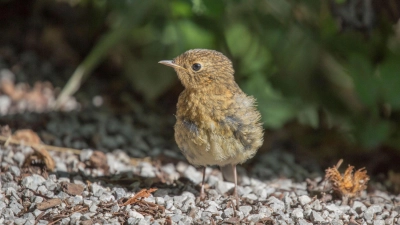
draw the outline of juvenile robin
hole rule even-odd
[[[206,165],[218,165],[222,167],[231,166],[235,182],[234,195],[238,205],[236,165],[253,157],[263,142],[263,129],[260,120],[260,115],[255,106],[255,99],[245,94],[234,80],[234,71],[231,61],[221,53],[213,50],[201,49],[188,50],[172,60],[159,61],[160,63],[174,68],[181,82],[185,88],[178,98],[175,129],[175,139],[180,149],[191,164],[204,167],[200,196],[203,200],[205,196],[204,189],[205,171]]]

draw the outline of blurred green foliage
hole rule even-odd
[[[370,149],[384,143],[400,148],[399,130],[400,96],[400,25],[396,25],[370,5],[371,1],[364,1],[360,8],[360,1],[351,0],[329,1],[299,0],[252,0],[248,1],[232,0],[219,1],[211,0],[174,0],[166,1],[148,0],[144,1],[124,0],[81,0],[76,7],[93,7],[98,14],[94,23],[101,17],[109,29],[98,42],[82,64],[88,74],[106,55],[120,60],[124,74],[131,82],[133,87],[144,96],[150,103],[162,95],[177,79],[173,71],[157,64],[158,60],[171,59],[191,48],[204,48],[215,49],[224,53],[233,61],[238,83],[247,93],[255,96],[266,127],[274,129],[281,127],[289,121],[296,120],[316,128],[323,126],[340,128],[352,138]]]

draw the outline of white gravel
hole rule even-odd
[[[146,160],[139,160],[132,165],[121,150],[106,154],[107,162],[111,172],[108,177],[97,176],[108,172],[101,168],[88,168],[83,161],[90,159],[93,150],[85,150],[79,155],[50,152],[58,167],[51,175],[32,173],[20,167],[21,161],[30,151],[24,146],[0,146],[1,162],[0,224],[45,224],[56,221],[60,224],[215,224],[233,224],[237,222],[241,224],[358,224],[400,224],[399,214],[400,210],[400,197],[377,191],[369,194],[365,193],[348,206],[342,206],[340,200],[326,201],[307,194],[305,182],[295,182],[289,179],[276,177],[268,180],[259,178],[259,169],[249,174],[242,171],[241,177],[242,183],[238,190],[242,202],[237,210],[230,195],[233,184],[222,180],[222,176],[217,168],[206,170],[208,199],[201,201],[197,198],[202,171],[184,162],[160,164]],[[125,206],[121,204],[144,188],[148,190],[151,186],[159,189],[143,200],[152,205],[134,204]],[[62,188],[69,183],[85,186],[81,193],[75,195]],[[50,199],[61,199],[60,203],[48,208],[41,208],[41,204],[45,203]],[[273,158],[275,154],[268,155]]]

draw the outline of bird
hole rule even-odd
[[[264,132],[260,113],[257,109],[255,98],[244,93],[235,81],[233,65],[230,59],[218,51],[206,49],[191,49],[171,60],[163,60],[158,63],[174,68],[179,79],[184,87],[178,98],[176,116],[176,122],[174,126],[174,135],[176,143],[183,154],[192,166],[203,166],[203,173],[200,194],[200,199],[205,199],[204,185],[205,181],[205,170],[207,166],[217,165],[223,168],[229,168],[233,174],[234,186],[233,194],[238,206],[239,200],[237,192],[237,176],[236,165],[244,162],[254,156],[263,143]]]

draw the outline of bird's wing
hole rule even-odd
[[[234,95],[234,103],[229,110],[229,112],[225,118],[222,122],[225,127],[231,131],[236,139],[239,140],[242,145],[244,150],[253,150],[258,149],[261,145],[263,137],[263,132],[260,120],[261,117],[259,112],[255,109],[255,100],[253,97],[245,95],[244,93],[239,93]]]

